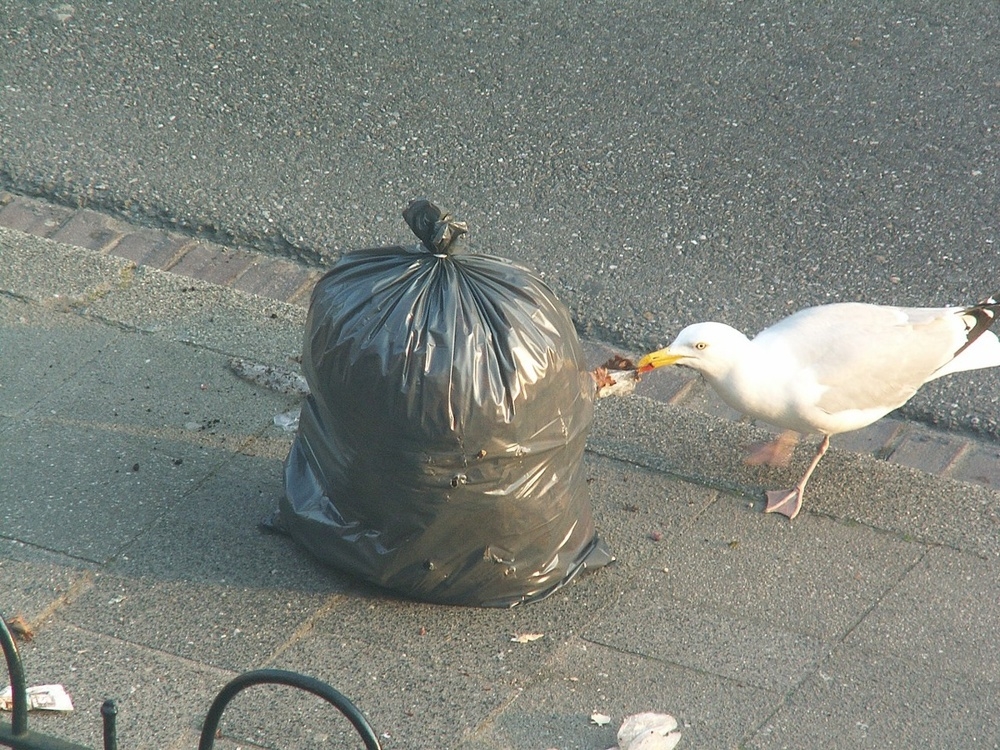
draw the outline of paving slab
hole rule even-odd
[[[960,459],[964,452],[969,449],[969,442],[965,436],[961,435],[942,433],[935,434],[922,431],[912,431],[901,439],[889,458],[891,462],[912,466],[922,466],[927,471],[940,475],[947,473]]]
[[[873,531],[844,525],[827,518],[812,515],[793,528],[760,514],[750,514],[744,503],[725,498],[703,513],[695,530],[669,540],[644,575],[633,577],[629,590],[617,603],[582,632],[588,639],[782,693],[793,689],[864,616],[922,555],[924,550]]]
[[[898,419],[886,417],[862,429],[836,436],[836,447],[841,450],[870,454],[883,459],[890,455],[901,438],[909,429],[908,423]]]
[[[1000,651],[997,647],[996,619],[997,609],[997,586],[1000,581],[1000,563],[994,558],[987,559],[943,547],[930,547],[926,554],[856,627],[845,640],[848,645],[862,647],[874,653],[883,653],[925,664],[943,674],[974,676],[986,681],[995,680],[1000,673]]]
[[[63,610],[62,617],[74,624],[202,663],[235,670],[245,670],[266,662],[309,616],[345,585],[342,579],[301,552],[285,538],[261,532],[256,524],[271,511],[281,490],[279,460],[239,454],[218,465],[188,491],[163,499],[157,519],[139,534],[95,578],[92,587]]]
[[[949,473],[949,477],[956,480],[975,483],[988,487],[995,488],[1000,487],[1000,445],[993,443],[979,443],[971,446],[969,450],[965,452],[951,469]],[[998,513],[1000,509],[995,509],[994,516]]]
[[[182,497],[215,467],[268,426],[274,414],[290,409],[296,402],[286,396],[249,386],[231,374],[222,355],[169,341],[135,351],[124,332],[108,336],[106,327],[90,327],[97,330],[95,342],[80,331],[73,347],[85,351],[72,376],[0,434],[0,444],[8,460],[0,468],[11,502],[3,508],[3,524],[11,535],[42,547],[99,562],[119,553],[161,515],[166,504]]]
[[[118,710],[117,720],[119,748],[167,748],[174,739],[199,727],[212,697],[234,675],[120,640],[56,621],[44,629],[30,644],[22,645],[20,650],[29,684],[63,684],[74,702],[74,711],[69,713],[33,712],[29,713],[29,728],[68,741],[80,743],[96,748],[103,746],[100,707],[107,698],[115,699]]]
[[[129,284],[136,267],[132,261],[72,247],[12,230],[0,226],[0,254],[5,260],[0,266],[0,290],[39,302],[49,310],[75,311],[115,289]]]
[[[177,263],[187,250],[193,246],[195,241],[188,236],[151,229],[134,229],[122,237],[113,247],[113,254],[142,265],[166,269]]]
[[[811,477],[803,503],[804,512],[821,513],[922,541],[947,545],[979,555],[1000,556],[997,514],[1000,492],[980,485],[940,477],[870,456],[841,450],[833,446]],[[714,416],[636,396],[623,399],[605,399],[599,404],[598,416],[588,444],[596,452],[661,471],[699,485],[737,493],[757,510],[762,510],[765,490],[793,486],[809,461],[814,444],[800,445],[789,468],[743,466],[742,458],[750,444],[768,437],[768,433],[748,424],[720,419]]]
[[[741,739],[752,731],[759,717],[778,706],[778,699],[753,686],[661,660],[640,656],[578,638],[565,643],[537,681],[522,690],[508,706],[459,746],[464,750],[498,750],[502,748],[559,748],[563,750],[591,750],[615,747],[617,730],[626,716],[647,711],[671,714],[677,719],[682,736],[680,747],[707,748],[737,747]],[[594,712],[610,716],[610,724],[599,727],[588,718]]]
[[[4,583],[0,614],[7,618],[21,616],[34,629],[40,629],[55,610],[70,600],[90,583],[93,567],[86,562],[29,545],[22,541],[4,538],[0,540],[0,578]]]
[[[288,410],[298,403],[297,399],[264,388],[254,387],[236,377],[229,368],[227,356],[171,340],[151,341],[149,347],[135,347],[134,333],[119,332],[104,341],[100,349],[92,348],[90,358],[77,369],[72,380],[29,415],[91,425],[114,425],[114,431],[236,452],[245,443],[272,424],[273,415]]]
[[[189,469],[173,466],[173,458],[184,454],[188,446],[169,440],[138,440],[133,436],[104,426],[45,419],[20,422],[0,435],[0,452],[6,457],[0,469],[0,481],[5,488],[5,500],[0,510],[0,522],[4,535],[36,546],[102,564],[123,551],[137,535],[154,523],[171,497],[185,493],[193,484]]]
[[[0,253],[11,260],[0,265],[0,291],[11,290],[52,310],[72,312],[134,330],[161,334],[168,338],[236,356],[279,365],[300,354],[306,312],[303,307],[256,296],[144,266],[137,267],[132,261],[19,233],[0,227]]]
[[[259,295],[272,295],[282,300],[298,299],[299,293],[304,289],[309,292],[323,273],[315,269],[308,268],[296,263],[278,258],[264,258],[256,259],[233,283],[233,288]]]
[[[256,256],[250,252],[237,249],[226,249],[203,242],[198,242],[189,248],[180,260],[170,268],[171,272],[184,276],[195,277],[205,281],[225,286],[233,282],[255,262]]]
[[[326,594],[306,593],[277,586],[266,588],[237,587],[222,579],[217,584],[196,584],[186,581],[162,581],[152,577],[105,574],[95,578],[93,587],[65,609],[64,616],[68,621],[83,627],[188,660],[236,672],[254,668],[267,661],[326,600]]]
[[[44,403],[70,383],[81,367],[99,355],[114,333],[105,326],[92,323],[78,316],[70,316],[37,306],[31,306],[0,294],[0,404],[0,415],[19,417],[37,405]]]
[[[185,582],[191,585],[226,585],[241,589],[281,589],[286,591],[325,595],[342,589],[345,583],[331,569],[316,565],[314,560],[283,536],[262,531],[257,523],[272,513],[282,489],[280,460],[268,455],[262,456],[241,454],[226,458],[225,462],[214,468],[187,493],[173,498],[155,524],[136,538],[125,553],[104,568],[105,572],[124,578]],[[240,560],[240,565],[233,565],[234,555]]]
[[[994,748],[1000,746],[1000,694],[996,691],[995,677],[988,679],[944,673],[917,659],[904,659],[859,648],[844,648],[837,651],[744,746],[753,750],[791,750],[795,748],[932,748],[936,750],[959,748]]]
[[[21,197],[17,197],[0,208],[0,225],[23,232],[46,237],[50,236],[58,230],[62,224],[68,220],[73,213],[73,209],[53,204],[49,202]]]
[[[88,209],[79,209],[50,237],[58,242],[81,247],[97,251],[106,251],[113,247],[130,229],[127,225],[107,215]]]

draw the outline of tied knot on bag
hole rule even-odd
[[[467,222],[460,221],[428,200],[424,199],[417,199],[410,202],[401,215],[413,232],[421,241],[425,248],[436,255],[444,256],[456,251],[458,240],[469,232]]]

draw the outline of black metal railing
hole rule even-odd
[[[377,735],[366,718],[349,699],[327,684],[311,677],[285,670],[266,669],[247,672],[234,678],[217,694],[210,707],[203,725],[198,750],[212,750],[223,712],[232,699],[242,691],[252,686],[268,684],[293,687],[316,695],[334,706],[348,719],[355,731],[363,741],[366,750],[381,750]],[[3,650],[12,689],[12,720],[10,725],[0,721],[0,746],[21,750],[93,750],[91,748],[30,730],[28,726],[28,699],[25,673],[14,639],[0,613],[0,644]],[[116,705],[109,699],[101,707],[103,726],[104,750],[117,750]]]

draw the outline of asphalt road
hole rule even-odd
[[[838,300],[927,305],[970,302],[1000,290],[1000,43],[1000,6],[968,0],[830,4],[779,2],[440,2],[234,3],[138,0],[65,4],[0,1],[0,186],[173,226],[221,241],[324,262],[346,249],[410,240],[398,212],[411,197],[428,196],[470,222],[473,250],[512,257],[542,271],[588,334],[636,350],[663,344],[685,323],[715,318],[752,332],[799,307]],[[907,413],[934,422],[997,431],[1000,382],[989,372],[958,376],[919,395]]]

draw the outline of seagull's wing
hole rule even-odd
[[[753,341],[785,347],[819,391],[814,404],[825,413],[879,411],[888,412],[904,403],[940,368],[949,362],[965,342],[966,328],[959,314],[962,308],[899,308],[851,303],[844,303],[806,309],[787,318],[758,335]]]

